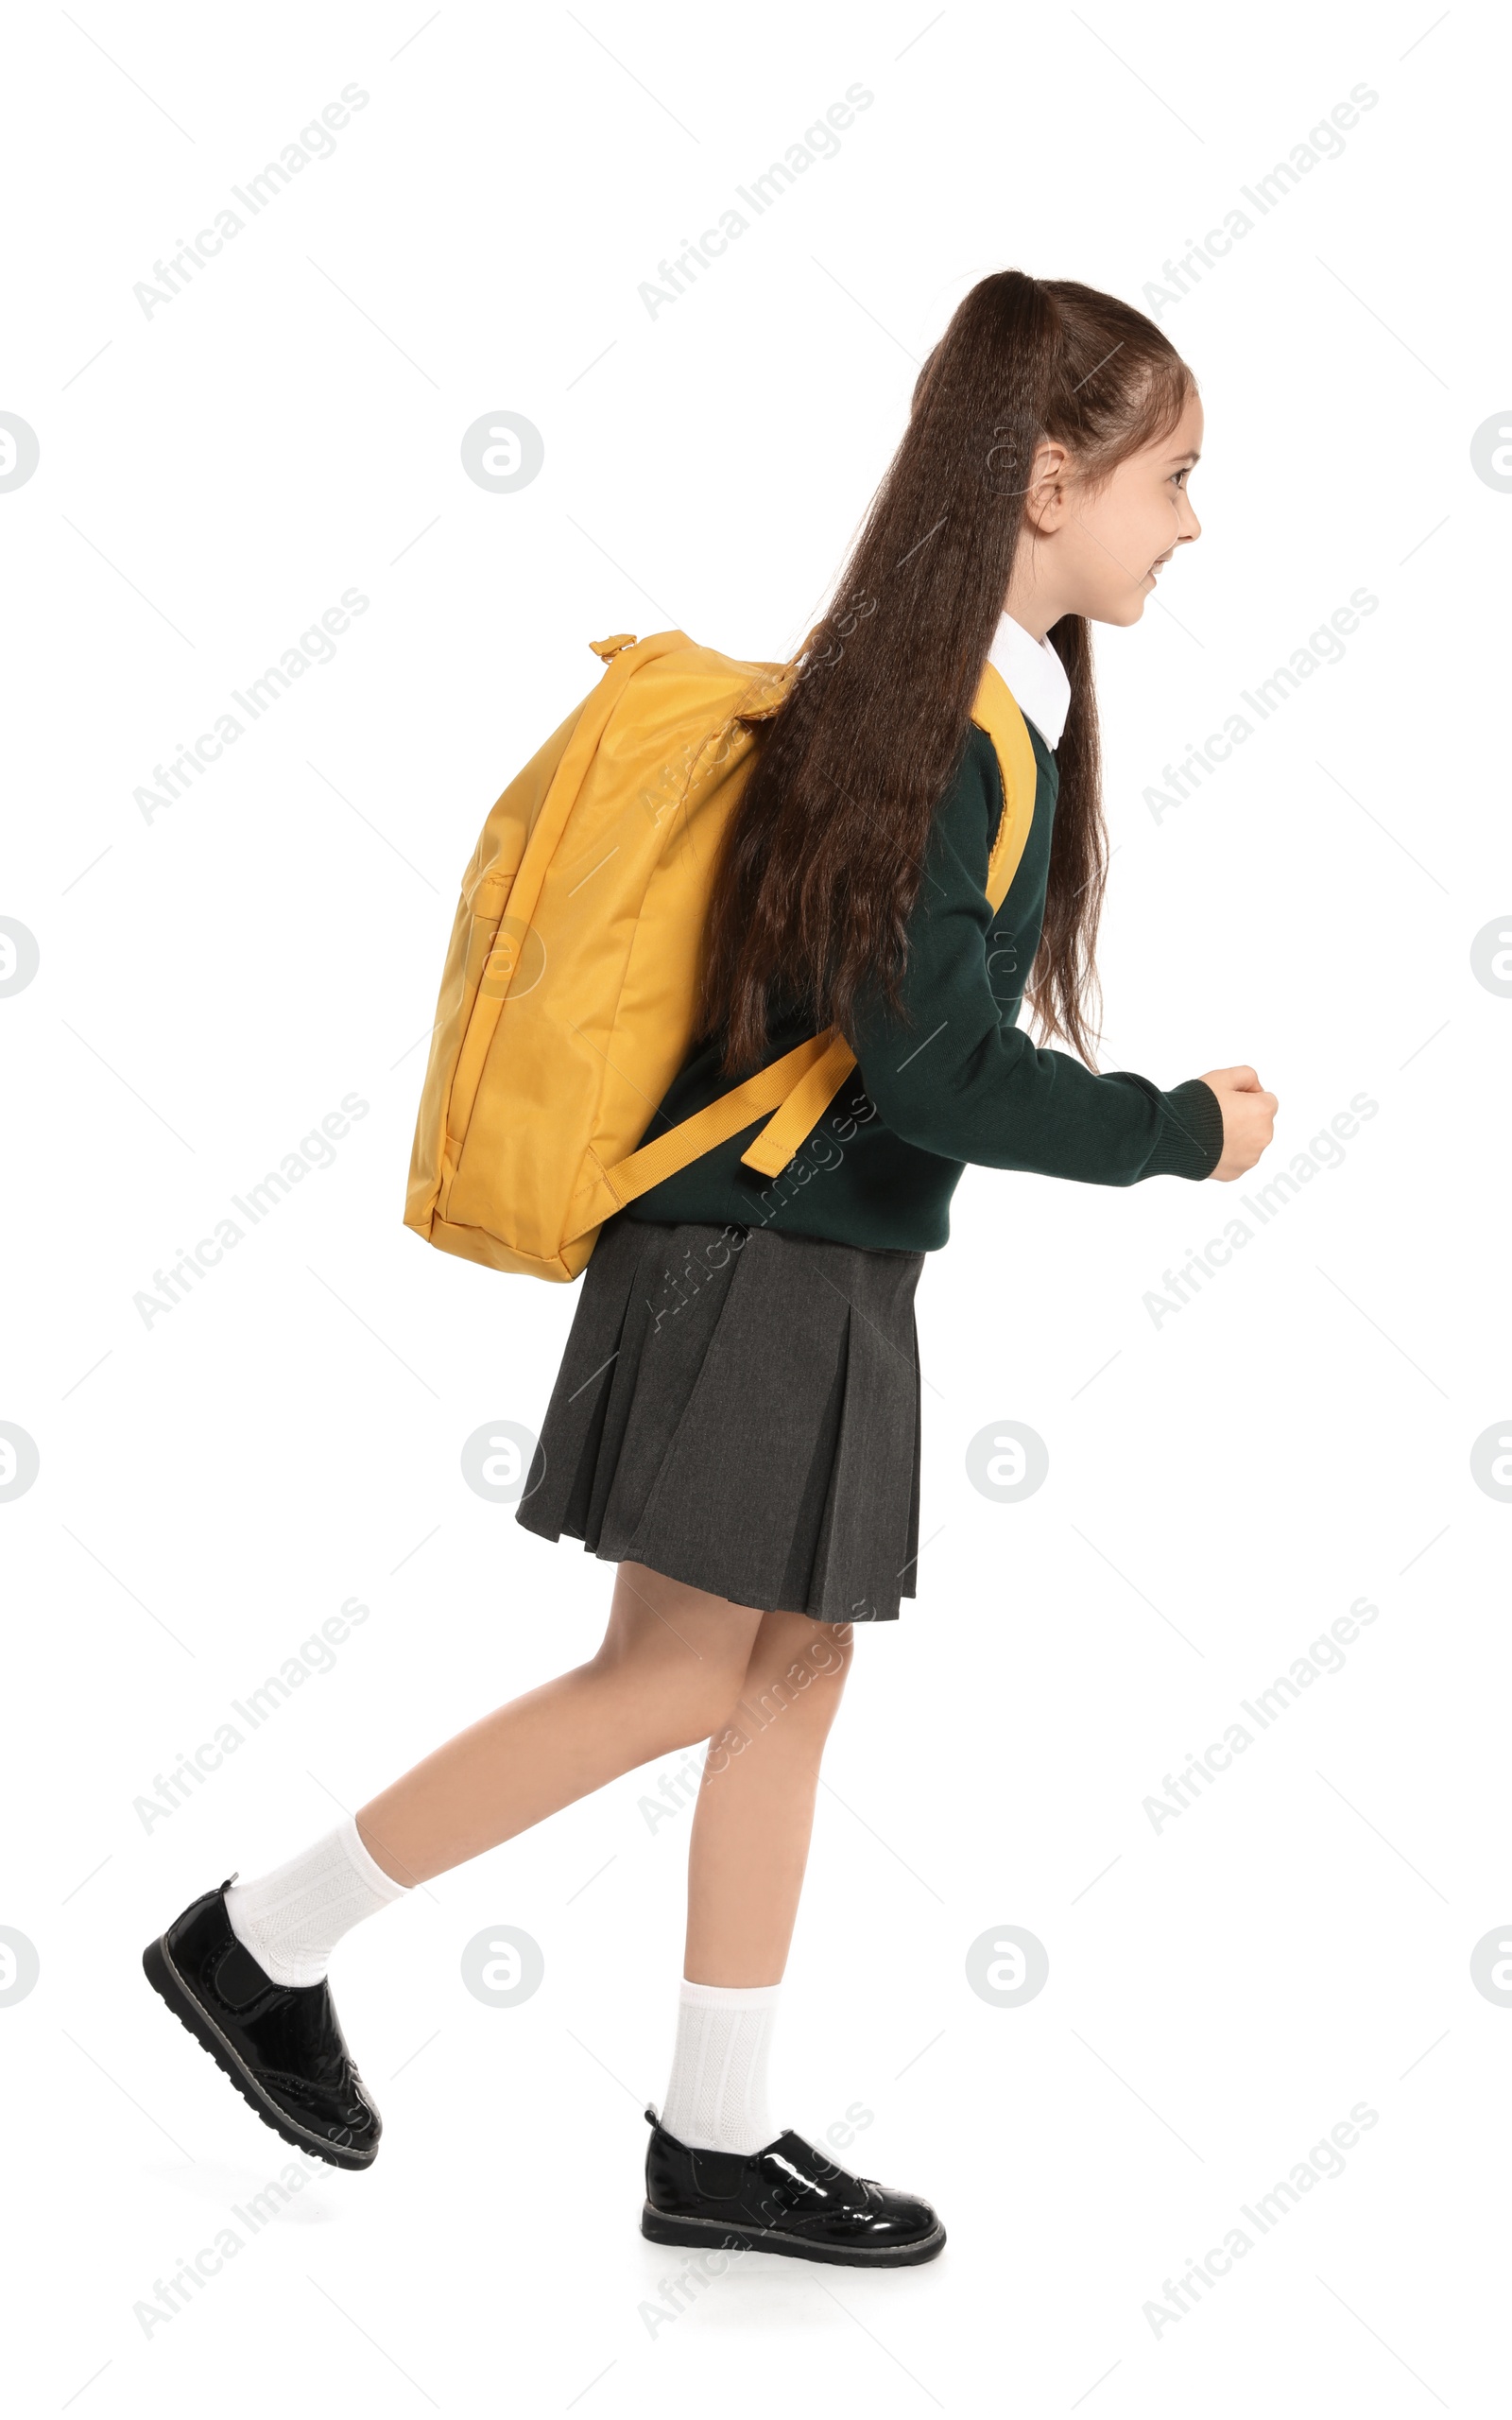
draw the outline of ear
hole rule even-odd
[[[1071,470],[1071,457],[1068,449],[1057,440],[1045,440],[1036,448],[1024,501],[1024,515],[1040,535],[1048,536],[1064,525],[1069,512],[1068,486]]]

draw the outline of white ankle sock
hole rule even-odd
[[[683,1979],[671,2078],[659,2122],[678,2140],[693,2148],[749,2154],[772,2142],[782,2131],[771,2119],[767,2100],[767,2059],[780,1986],[734,1988],[703,1985]]]
[[[225,1894],[228,1916],[234,1934],[271,1979],[284,1986],[308,1986],[325,1978],[330,1953],[338,1940],[358,1922],[406,1893],[409,1887],[388,1876],[375,1861],[359,1835],[354,1816],[287,1862],[251,1882],[233,1884]]]

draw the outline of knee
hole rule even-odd
[[[770,1634],[774,1616],[766,1616],[762,1635],[748,1655],[709,1656],[696,1673],[682,1676],[679,1713],[689,1732],[686,1745],[765,1727],[777,1713],[795,1713],[808,1732],[829,1730],[854,1654],[851,1626],[819,1625],[806,1616],[789,1616],[790,1634],[775,1639]]]
[[[696,1658],[682,1653],[670,1658],[660,1641],[632,1646],[605,1641],[588,1668],[624,1689],[627,1681],[641,1710],[642,1727],[656,1737],[655,1754],[701,1745],[728,1721],[744,1685],[747,1662],[743,1649],[712,1647],[706,1640]]]
[[[747,1661],[744,1654],[707,1657],[696,1672],[679,1674],[675,1685],[669,1685],[666,1695],[667,1717],[678,1726],[675,1745],[693,1746],[713,1738],[737,1718],[736,1710],[747,1682]]]
[[[708,1698],[687,1697],[668,1710],[669,1723],[663,1753],[713,1744],[729,1735],[734,1726],[734,1689],[728,1694],[717,1698],[712,1694]]]

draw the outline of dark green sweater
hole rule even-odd
[[[1198,1079],[1165,1093],[1133,1073],[1093,1074],[1069,1054],[1036,1048],[1016,1022],[1040,937],[1058,777],[1053,754],[1030,725],[1039,779],[1030,834],[1007,897],[995,918],[984,894],[988,857],[1004,804],[1000,771],[990,737],[973,725],[959,772],[936,812],[919,898],[909,924],[902,995],[911,1019],[905,1024],[870,995],[847,1033],[859,1064],[790,1164],[776,1180],[740,1164],[759,1120],[643,1195],[623,1215],[642,1220],[764,1226],[874,1249],[933,1251],[948,1241],[950,1199],[968,1163],[1121,1186],[1161,1173],[1205,1179],[1222,1154],[1222,1115],[1215,1094]],[[693,1046],[642,1139],[650,1140],[733,1086],[713,1038]],[[814,1018],[796,1011],[774,1025],[765,1064],[816,1031]]]

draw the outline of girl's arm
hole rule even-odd
[[[910,922],[902,994],[910,1017],[905,1023],[872,997],[861,1005],[848,1033],[868,1092],[888,1130],[922,1149],[960,1161],[1109,1185],[1127,1185],[1160,1173],[1203,1180],[1214,1172],[1224,1150],[1224,1115],[1216,1092],[1200,1078],[1164,1093],[1145,1077],[1125,1071],[1097,1076],[1067,1053],[1036,1047],[1018,1025],[1005,1022],[988,973],[988,945],[1014,913],[1013,893],[995,915],[985,896],[988,858],[1001,805],[1001,786],[989,743],[973,733],[958,775],[936,815],[919,900]]]

